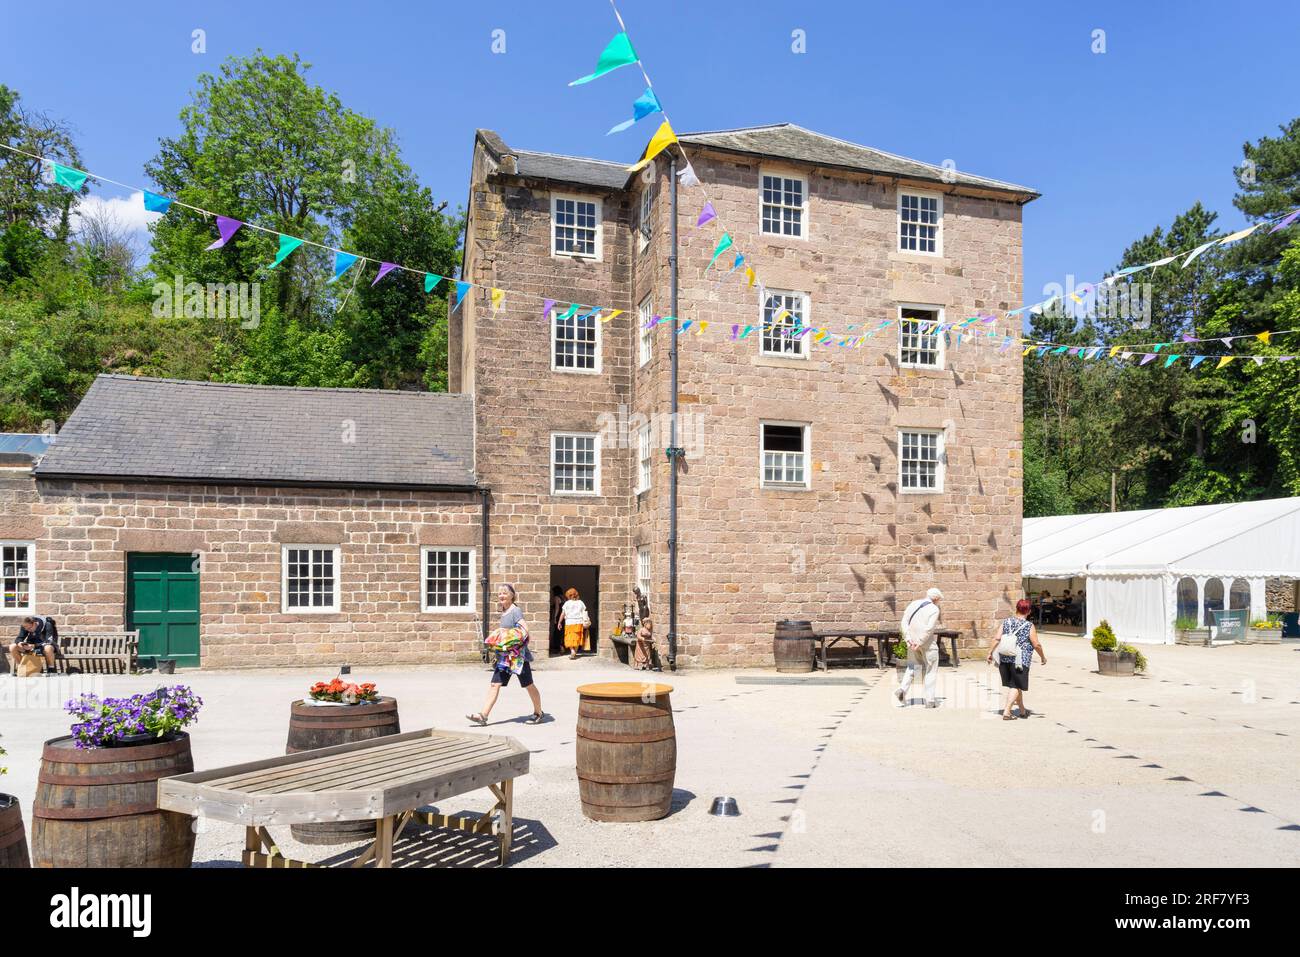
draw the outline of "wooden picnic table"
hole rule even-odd
[[[960,632],[954,629],[938,629],[935,633],[941,654],[944,650],[943,641],[946,637],[951,642],[951,651],[949,655],[949,661],[954,668],[959,667],[960,661],[958,654],[958,640]],[[893,664],[894,656],[892,652],[893,642],[889,646],[889,663]]]
[[[886,642],[898,639],[897,631],[837,629],[814,630],[814,661],[815,667],[828,672],[832,649],[842,642],[846,642],[850,647],[847,654],[834,655],[836,661],[865,666],[873,657],[878,667],[884,669]],[[874,650],[868,647],[873,640],[877,643]]]
[[[311,867],[315,865],[283,857],[267,829],[272,826],[363,819],[376,820],[375,842],[350,866],[361,867],[373,858],[377,867],[391,867],[393,843],[411,821],[494,836],[499,840],[501,865],[508,862],[513,819],[513,779],[529,771],[529,751],[510,737],[427,729],[166,778],[158,781],[158,808],[246,826],[246,840],[242,860],[246,867]],[[453,817],[418,808],[486,786],[496,800],[491,810],[477,817]]]

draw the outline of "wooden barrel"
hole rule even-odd
[[[777,672],[806,673],[814,670],[814,635],[811,621],[803,620],[785,620],[776,622],[774,641],[774,655]]]
[[[592,820],[626,822],[657,820],[670,811],[676,763],[676,739],[670,699],[672,688],[668,685],[633,682],[580,685],[576,748],[576,766],[583,814]]]
[[[190,816],[157,809],[157,780],[194,771],[189,735],[181,733],[174,738],[141,745],[78,750],[71,737],[56,738],[45,743],[33,808],[32,853],[36,867],[141,868],[189,868],[193,857],[195,834]]]
[[[17,798],[7,795],[0,795],[0,869],[27,868],[31,866],[21,806]]]
[[[397,699],[390,697],[380,697],[374,702],[340,707],[307,705],[302,701],[292,702],[286,754],[373,739],[400,733]],[[291,824],[293,838],[304,844],[323,845],[350,843],[375,838],[376,826],[373,820]]]

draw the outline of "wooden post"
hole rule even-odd
[[[376,867],[381,868],[392,868],[393,832],[394,820],[392,816],[386,816],[377,820],[377,850]]]
[[[513,779],[507,779],[502,783],[501,788],[503,792],[503,813],[500,838],[501,850],[501,857],[500,862],[502,867],[507,866],[512,839],[513,825]]]

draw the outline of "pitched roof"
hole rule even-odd
[[[34,471],[38,479],[126,478],[159,481],[215,482],[246,485],[465,488],[477,485],[473,469],[473,408],[471,396],[434,393],[244,385],[109,375],[98,376]]]
[[[754,155],[788,159],[823,166],[829,166],[932,182],[943,185],[958,185],[1023,195],[1027,201],[1041,195],[1032,188],[936,166],[811,131],[790,123],[725,130],[678,134],[683,144],[709,147]]]
[[[626,164],[540,152],[518,150],[513,152],[517,160],[517,173],[522,176],[569,182],[612,189],[621,189],[626,185],[629,175]]]

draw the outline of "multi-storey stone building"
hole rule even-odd
[[[30,611],[57,616],[63,628],[139,628],[143,653],[213,666],[470,660],[477,656],[489,581],[514,581],[535,632],[543,633],[551,588],[577,586],[593,612],[597,650],[609,652],[606,636],[637,582],[649,595],[661,639],[666,631],[671,322],[647,328],[649,318],[669,312],[667,155],[634,177],[620,164],[511,149],[494,132],[478,131],[473,154],[463,277],[511,292],[497,310],[477,289],[450,315],[450,395],[294,389],[100,377],[34,469],[0,461],[1,627]],[[705,193],[681,188],[679,296],[679,426],[679,665],[714,666],[769,663],[777,619],[883,627],[931,583],[945,590],[944,620],[977,641],[1020,589],[1021,375],[1018,352],[951,343],[923,323],[1009,309],[1021,301],[1021,207],[1037,195],[1031,189],[920,163],[785,125],[681,136],[698,180],[762,283],[750,288],[726,259],[707,271],[718,229],[693,227]],[[855,349],[833,344],[887,318],[896,322]],[[607,307],[600,315],[541,310],[545,299]],[[841,333],[821,341],[799,331],[811,324]]]

